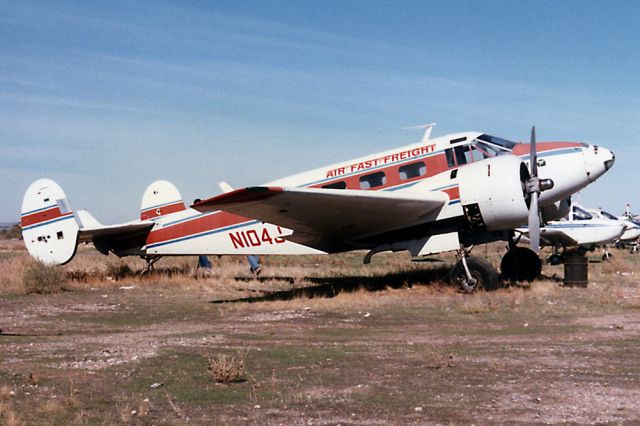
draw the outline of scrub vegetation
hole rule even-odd
[[[161,259],[153,274],[141,276],[144,264],[141,259],[105,257],[83,246],[72,263],[56,269],[63,277],[65,291],[43,295],[26,294],[23,276],[34,265],[19,241],[0,241],[0,424],[335,424],[562,423],[632,423],[640,419],[640,358],[640,286],[635,278],[640,268],[640,256],[614,249],[611,262],[591,264],[588,288],[570,288],[562,286],[562,266],[544,266],[542,279],[532,283],[516,283],[493,292],[464,294],[444,283],[448,268],[440,262],[413,262],[404,254],[379,254],[368,267],[361,264],[363,252],[333,256],[265,257],[262,275],[257,280],[242,257],[212,257],[213,273],[196,270],[196,257]],[[474,255],[485,256],[496,266],[504,247],[498,244],[474,249]]]

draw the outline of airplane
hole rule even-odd
[[[630,243],[636,241],[640,236],[640,224],[625,215],[618,217],[601,209],[588,209],[588,213],[589,212],[597,217],[604,218],[621,222],[624,227],[624,233],[619,237],[619,242],[626,243]]]
[[[620,222],[624,228],[624,232],[614,243],[617,248],[629,247],[632,254],[637,252],[637,242],[640,237],[640,223],[634,220],[632,216],[626,213],[623,215],[618,217],[599,208],[600,209],[588,209],[588,212],[596,217],[603,218]],[[611,255],[605,248],[605,252],[603,259],[608,260]]]
[[[140,255],[151,267],[161,256],[215,254],[321,254],[366,249],[365,264],[376,253],[384,251],[408,251],[414,256],[456,251],[459,259],[454,269],[455,281],[468,292],[480,288],[492,289],[498,286],[497,272],[486,260],[470,256],[471,248],[477,244],[501,240],[510,241],[509,262],[538,258],[535,251],[515,246],[513,229],[526,222],[532,231],[531,246],[537,252],[540,214],[548,221],[565,215],[561,201],[598,179],[614,164],[615,156],[606,148],[574,142],[536,142],[534,127],[529,144],[518,143],[477,131],[452,134],[431,139],[431,124],[420,142],[311,170],[258,186],[226,191],[218,196],[185,206],[177,189],[166,181],[155,182],[144,193],[139,221],[103,226],[86,211],[72,211],[61,188],[49,179],[35,181],[24,194],[21,221],[25,243],[31,255],[46,263],[63,264],[73,259],[78,242],[91,242],[103,254],[114,253],[119,256]],[[539,274],[541,266],[532,265],[531,280]]]
[[[546,222],[540,229],[540,245],[553,247],[554,251],[547,261],[553,265],[560,264],[568,248],[573,248],[577,250],[593,250],[596,245],[604,245],[617,241],[626,231],[626,225],[616,218],[606,217],[595,215],[577,203],[571,203],[569,215],[566,219]],[[521,235],[521,242],[528,243],[528,228],[519,228],[515,231]],[[609,258],[605,248],[605,254],[602,258]],[[561,247],[563,252],[559,253]]]

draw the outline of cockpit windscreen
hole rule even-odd
[[[483,134],[479,136],[478,135],[477,139],[491,144],[496,145],[508,150],[512,150],[515,147],[516,143],[508,140],[493,136],[487,134]]]

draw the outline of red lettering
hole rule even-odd
[[[261,238],[262,242],[266,242],[270,244],[273,244],[272,240],[269,234],[267,229],[265,228],[262,233],[262,237]]]
[[[252,246],[257,246],[261,245],[260,239],[256,231],[252,229],[246,232],[247,236],[248,239]]]
[[[245,246],[242,241],[239,235],[241,233],[230,233],[229,235],[232,242],[234,246],[234,248],[244,248]]]
[[[285,242],[284,238],[280,237],[278,237],[273,240],[277,243],[283,243]],[[277,227],[278,233],[280,235],[282,235],[282,230],[280,226]]]

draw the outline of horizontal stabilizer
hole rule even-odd
[[[79,242],[92,242],[97,249],[104,254],[113,251],[117,253],[123,250],[142,245],[146,236],[153,227],[155,223],[149,220],[145,221],[134,221],[126,223],[111,225],[103,225],[86,210],[79,210],[75,213],[80,226],[78,237]]]
[[[154,225],[154,222],[148,221],[139,221],[135,222],[112,225],[104,225],[97,227],[81,228],[79,232],[79,238],[81,242],[87,241],[91,241],[97,238],[111,237],[112,238],[123,239],[129,236],[136,235],[143,233],[148,233]]]

